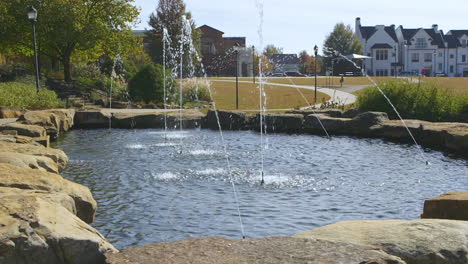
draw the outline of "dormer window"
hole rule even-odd
[[[416,42],[415,44],[416,48],[420,49],[427,48],[427,43],[425,38],[418,38],[417,37]]]
[[[467,44],[468,40],[466,39],[465,39],[461,40],[461,42],[463,47],[467,47]]]

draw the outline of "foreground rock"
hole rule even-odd
[[[14,152],[0,152],[0,163],[4,163],[14,165],[23,168],[27,168],[36,169],[47,172],[58,173],[58,165],[51,159],[47,157],[16,153]]]
[[[88,188],[79,184],[63,179],[60,175],[31,169],[18,167],[10,164],[0,164],[0,187],[6,187],[23,189],[28,190],[37,190],[51,192],[59,192],[64,193],[71,197],[74,200],[77,214],[79,218],[88,223],[93,222],[97,206],[97,204]]]
[[[46,129],[48,135],[53,139],[55,139],[60,136],[60,133],[70,130],[73,126],[75,111],[72,109],[51,109],[53,110],[29,111],[23,115],[18,118],[18,122],[29,125],[33,125],[40,126]]]
[[[401,258],[409,264],[464,264],[468,263],[468,222],[448,220],[420,220],[412,221],[390,220],[382,221],[357,221],[343,222],[319,228],[293,236],[300,238],[304,238],[323,239],[338,242],[350,243],[363,246],[367,246],[382,250],[391,255],[397,256]]]
[[[38,144],[18,144],[4,141],[0,141],[0,152],[13,152],[30,155],[49,158],[56,163],[59,171],[62,171],[66,166],[69,160],[66,154],[61,150],[50,148],[48,148]]]
[[[468,221],[468,192],[466,191],[464,192],[457,192],[447,193],[435,198],[425,201],[423,215],[422,213],[421,218],[449,219],[456,220],[461,220]]]
[[[24,124],[17,122],[13,123],[11,123],[5,124],[0,126],[0,131],[17,131],[17,134],[22,136],[33,137],[43,137],[47,136],[47,131],[43,127],[35,125],[30,125]]]
[[[62,206],[33,195],[12,195],[2,196],[0,200],[0,263],[5,264],[30,263],[41,264],[77,264],[81,263],[94,264],[103,263],[105,252],[116,252],[115,248],[104,239],[96,230],[85,223]]]
[[[401,259],[372,248],[330,241],[289,238],[274,238],[235,240],[220,238],[191,239],[177,242],[158,243],[131,249],[127,249],[117,254],[107,254],[107,264],[122,264],[126,263],[139,264],[163,263],[172,264],[188,263],[207,264],[229,264],[252,263],[282,263],[295,264],[314,263],[339,264],[343,263],[350,264],[405,264]]]
[[[0,107],[0,119],[15,118],[17,118],[23,114],[24,112],[23,110],[18,108],[4,107]]]

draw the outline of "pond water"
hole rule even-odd
[[[439,152],[426,150],[426,157],[431,163],[430,167],[418,158],[420,154],[415,146],[401,145],[374,139],[358,139],[346,137],[335,137],[330,140],[323,137],[307,135],[267,135],[265,155],[265,185],[261,186],[259,134],[254,132],[224,132],[232,170],[231,174],[237,189],[246,237],[287,236],[338,221],[368,219],[417,219],[421,215],[424,200],[449,191],[468,190],[468,161],[448,158]],[[233,238],[242,238],[237,208],[223,150],[218,132],[206,130],[171,131],[165,139],[163,130],[73,130],[54,145],[64,150],[70,158],[70,163],[62,175],[66,178],[89,187],[98,203],[98,213],[93,225],[118,248],[132,247],[155,242],[179,240],[191,237],[219,236]]]

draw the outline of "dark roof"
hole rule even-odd
[[[204,25],[197,28],[198,29],[207,29],[218,32],[219,33],[223,34],[225,33],[221,31],[207,25]]]
[[[461,45],[461,44],[457,38],[453,35],[446,35],[444,36],[446,43],[447,41],[448,47],[449,48],[456,48]]]
[[[406,40],[407,44],[411,44],[412,40],[412,39],[416,34],[418,31],[423,30],[429,35],[432,40],[431,43],[432,45],[436,45],[440,48],[445,48],[445,43],[443,35],[444,34],[439,31],[434,31],[434,29],[433,28],[427,29],[417,28],[419,29],[402,29],[404,39]]]
[[[468,37],[468,30],[450,30],[448,34],[450,34],[456,37],[457,38],[459,38],[463,36],[463,35],[467,35]]]
[[[371,48],[372,49],[392,49],[392,48],[389,44],[385,43],[378,43],[374,44]]]
[[[360,29],[362,37],[367,40],[374,35],[375,32],[377,32],[377,27],[372,27],[364,26],[366,27],[361,26]],[[398,42],[398,40],[396,34],[395,27],[393,26],[386,26],[388,27],[384,27],[385,32],[396,42]]]
[[[272,63],[275,64],[299,64],[300,62],[300,61],[296,54],[272,54],[269,58]]]

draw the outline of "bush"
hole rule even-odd
[[[199,78],[190,78],[192,79],[183,80],[182,82],[183,98],[184,102],[190,102],[201,101],[210,102],[211,100],[209,89],[210,82],[208,80]]]
[[[145,103],[154,102],[164,102],[163,94],[164,96],[164,85],[163,78],[164,80],[163,68],[161,65],[147,64],[138,72],[135,75],[129,82],[128,88],[130,96],[132,97],[133,101],[144,101]],[[175,82],[171,75],[171,71],[168,69],[166,72],[166,86],[169,91],[169,87],[174,87]]]
[[[9,82],[7,83],[0,83],[0,106],[34,109],[43,109],[61,107],[64,105],[57,97],[56,93],[52,91],[45,89],[41,89],[38,94],[34,85],[15,82]]]
[[[407,80],[394,80],[385,82],[378,85],[394,105],[404,119],[418,119],[436,122],[447,121],[459,121],[462,112],[467,108],[468,101],[466,97],[455,95],[447,89],[441,88],[438,84],[430,82],[413,83]],[[398,117],[390,105],[376,87],[370,87],[358,95],[357,104],[361,111],[379,111],[388,113],[389,117],[396,120]]]

